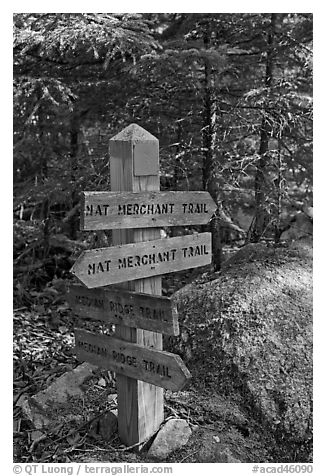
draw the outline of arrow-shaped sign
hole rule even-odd
[[[200,234],[188,235],[166,239],[155,240],[144,242],[133,243],[105,248],[101,248],[84,251],[77,259],[71,270],[81,282],[89,288],[99,287],[122,282],[129,281],[206,265],[211,262],[211,233],[201,233]]]
[[[75,349],[78,360],[85,361],[98,366],[135,379],[144,381],[173,391],[177,391],[182,389],[192,376],[180,357],[178,355],[145,347],[140,345],[120,340],[109,336],[96,334],[79,329],[75,329]]]
[[[173,226],[207,224],[216,209],[216,204],[208,192],[199,191],[175,192],[83,192],[81,223],[81,230],[113,229]]]
[[[81,317],[99,320],[124,326],[144,329],[169,335],[179,335],[179,330],[177,310],[170,299],[166,297],[151,295],[143,293],[139,293],[111,287],[105,288],[89,289],[84,286],[78,285],[74,285],[69,288],[67,296],[67,300],[74,311]]]

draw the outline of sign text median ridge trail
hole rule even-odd
[[[67,300],[71,307],[80,317],[104,321],[104,322],[149,330],[175,336],[179,334],[178,316],[176,307],[168,297],[156,296],[143,293],[138,293],[111,286],[106,288],[99,288],[89,289],[81,285],[71,285],[68,291]]]
[[[177,391],[182,389],[190,379],[191,375],[182,360],[178,355],[167,352],[144,347],[137,344],[127,342],[109,336],[96,334],[79,329],[75,329],[75,346],[76,354],[78,359],[87,361],[102,368],[111,370],[123,374],[132,378],[141,380],[173,391]]]

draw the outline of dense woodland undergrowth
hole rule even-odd
[[[77,364],[72,349],[72,332],[76,318],[71,316],[64,297],[67,286],[72,280],[69,270],[82,250],[111,244],[110,232],[79,232],[80,192],[84,190],[110,190],[108,140],[131,123],[137,123],[159,139],[161,190],[208,190],[217,204],[217,211],[207,228],[213,235],[213,270],[218,271],[227,256],[247,242],[277,242],[285,237],[299,237],[302,229],[312,232],[312,14],[189,14],[174,13],[162,14],[39,14],[19,13],[14,15],[14,204],[13,208],[14,246],[14,401],[23,393],[32,394],[42,389],[57,377]],[[198,273],[191,271],[163,277],[163,294],[169,296],[192,280]],[[36,448],[30,436],[23,444],[26,462],[32,457]],[[199,227],[166,229],[168,236],[202,231]],[[16,408],[16,436],[22,436],[25,424]]]

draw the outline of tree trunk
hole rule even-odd
[[[204,77],[203,113],[203,130],[202,134],[203,154],[202,179],[203,183],[203,190],[207,190],[215,201],[218,202],[218,193],[214,176],[214,153],[216,142],[216,104],[214,90],[214,80],[211,66],[208,60],[205,60]],[[212,262],[214,271],[218,271],[221,267],[222,257],[221,231],[219,221],[218,211],[215,216],[211,219],[208,229],[212,234]],[[211,34],[209,24],[204,34],[204,42],[205,48],[209,48],[210,44],[210,36]]]
[[[47,139],[46,134],[46,111],[42,103],[42,92],[40,89],[37,94],[37,98],[40,103],[38,110],[38,119],[39,135],[40,149],[39,166],[40,176],[42,180],[48,177],[47,151],[46,143]]]
[[[43,203],[43,210],[42,210],[44,218],[43,221],[43,259],[47,258],[49,253],[50,246],[49,242],[50,238],[50,202],[48,198],[46,198]]]
[[[174,190],[178,190],[178,186],[180,181],[181,181],[182,176],[181,171],[181,164],[180,155],[182,152],[182,119],[177,120],[176,137],[176,143],[177,143],[175,160],[173,174],[173,188]],[[179,102],[179,118],[181,118],[181,105]]]
[[[265,179],[265,171],[268,160],[269,141],[271,134],[271,127],[266,117],[265,111],[264,111],[261,125],[260,138],[259,158],[256,170],[255,183],[255,192],[256,212],[255,221],[250,239],[251,242],[257,242],[260,240],[267,228],[269,223],[269,213],[266,206],[267,192],[267,185]],[[273,70],[275,54],[274,48],[276,17],[277,16],[274,12],[271,16],[270,30],[268,36],[267,45],[265,84],[267,91],[267,100],[273,81]]]
[[[80,123],[79,116],[75,113],[72,117],[70,125],[70,163],[71,185],[71,209],[75,206],[79,199],[77,190],[76,189],[76,184],[78,168],[78,155],[79,141]],[[77,215],[73,215],[69,222],[69,235],[70,239],[75,240],[77,239],[77,233],[79,226],[79,220]]]
[[[278,147],[278,171],[277,169],[278,174],[275,185],[276,189],[275,219],[274,234],[274,242],[277,243],[279,242],[281,234],[281,223],[282,201],[282,186],[283,178],[282,155],[280,141],[279,140]]]

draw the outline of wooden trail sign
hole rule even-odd
[[[111,139],[109,143],[110,153],[110,177],[111,191],[123,192],[159,191],[160,187],[159,170],[159,143],[157,139],[139,126],[132,124]],[[128,446],[145,441],[157,431],[164,419],[164,407],[163,388],[119,374],[117,375],[118,425],[120,439]],[[162,334],[160,333],[117,325],[115,336],[123,340],[159,350],[163,349]],[[160,238],[160,232],[159,228],[123,229],[112,229],[112,244],[116,245],[134,242],[141,242]],[[141,279],[124,284],[128,289],[149,294],[161,295],[161,276],[156,276],[151,278]]]
[[[181,390],[189,380],[191,375],[179,356],[171,353],[144,347],[137,344],[126,342],[109,336],[96,334],[79,329],[75,329],[75,346],[77,358],[82,361],[87,361],[102,368],[114,371],[132,378],[153,384],[157,386],[175,391]]]
[[[180,226],[190,224],[196,225],[208,223],[216,209],[216,204],[208,192],[197,191],[177,192],[83,192],[83,199],[81,219],[81,230],[96,230],[122,228],[141,228],[151,226],[155,227],[172,226]]]
[[[211,263],[211,233],[200,233],[200,234],[188,235],[171,238],[150,241],[84,251],[76,261],[71,271],[84,284],[89,288],[130,281],[201,266]]]
[[[144,329],[174,336],[179,335],[178,315],[176,307],[169,298],[165,297],[133,292],[111,287],[107,288],[89,289],[79,285],[74,285],[69,288],[67,299],[71,307],[80,317],[101,320],[110,323],[131,327]]]
[[[156,138],[134,123],[110,139],[110,174],[111,192],[85,192],[81,228],[85,230],[98,229],[112,229],[112,247],[85,251],[76,261],[71,271],[88,287],[78,286],[72,287],[69,297],[72,307],[83,316],[116,323],[114,337],[94,334],[77,329],[75,335],[77,357],[117,372],[118,424],[120,438],[127,446],[136,445],[140,449],[143,442],[156,433],[164,419],[163,402],[163,389],[180,390],[191,377],[180,357],[162,350],[162,332],[178,335],[177,315],[169,300],[161,297],[161,274],[210,264],[211,258],[211,233],[205,233],[160,240],[160,227],[167,225],[203,224],[208,222],[215,209],[215,204],[206,192],[160,192],[159,167],[159,144]],[[115,288],[103,288],[118,283],[126,290],[116,293]]]

